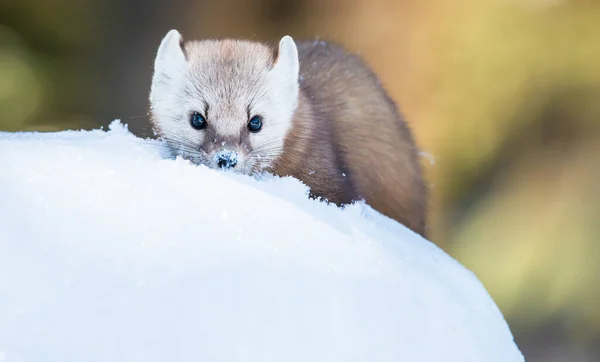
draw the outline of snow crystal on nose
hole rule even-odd
[[[228,168],[233,167],[237,164],[238,160],[238,156],[236,152],[231,150],[222,150],[218,152],[217,152],[215,156],[215,162],[221,166],[221,167]]]

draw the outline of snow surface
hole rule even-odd
[[[191,165],[182,159],[166,159],[159,141],[138,139],[116,120],[107,131],[99,130],[50,133],[0,133],[0,361],[72,362],[179,361],[384,361],[507,362],[524,360],[501,313],[475,276],[433,244],[361,203],[342,209],[306,198],[307,188],[296,179],[272,177],[260,180]]]

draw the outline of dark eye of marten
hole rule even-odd
[[[193,128],[197,130],[201,130],[205,128],[206,128],[207,124],[206,118],[197,112],[193,112],[190,118],[190,123]]]
[[[248,130],[251,132],[255,133],[260,131],[262,127],[262,118],[259,116],[253,116],[248,123]]]

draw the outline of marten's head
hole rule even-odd
[[[203,164],[213,168],[225,168],[248,174],[259,171],[282,154],[286,136],[292,126],[292,119],[298,105],[298,84],[299,64],[297,47],[291,37],[285,35],[274,49],[262,43],[236,40],[209,40],[184,42],[178,30],[170,30],[161,43],[156,56],[150,95],[150,116],[155,131],[168,145],[175,155],[179,155],[197,164]]]

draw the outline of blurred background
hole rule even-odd
[[[362,55],[378,74],[406,116],[425,154],[423,161],[432,189],[430,239],[474,272],[490,292],[504,314],[527,361],[600,361],[600,310],[596,305],[600,296],[600,86],[600,0],[294,0],[290,1],[260,0],[0,0],[0,131],[86,129],[105,126],[115,118],[123,119],[134,133],[147,137],[147,101],[155,52],[167,30],[177,27],[185,38],[236,37],[275,41],[287,33],[298,39],[331,39]]]

